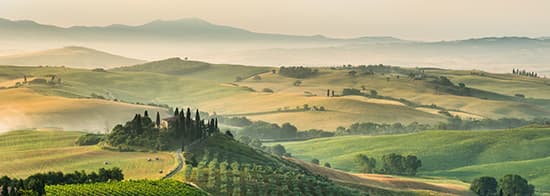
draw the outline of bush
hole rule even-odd
[[[261,90],[263,91],[261,92],[271,93],[275,92],[271,89],[269,88],[265,88]]]
[[[317,159],[315,158],[311,160],[311,163],[318,165],[320,164],[320,161]]]
[[[97,144],[104,139],[104,135],[96,134],[86,134],[77,138],[76,142],[74,143],[80,146],[91,145],[95,145]]]
[[[495,195],[497,191],[497,188],[498,184],[495,178],[486,176],[475,179],[470,186],[470,190],[476,193],[477,195],[482,196],[488,196]]]

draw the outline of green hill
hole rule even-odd
[[[145,152],[116,152],[107,150],[103,150],[97,146],[78,146],[74,144],[78,137],[85,134],[84,132],[64,131],[32,130],[25,130],[23,131],[16,131],[0,134],[0,150],[5,161],[0,161],[0,174],[12,177],[23,178],[33,174],[54,171],[71,172],[84,170],[87,171],[96,171],[100,168],[105,168],[118,167],[122,169],[126,179],[157,179],[164,176],[158,172],[161,169],[168,171],[174,167],[174,155],[166,152],[151,153]],[[159,157],[159,161],[148,162],[146,158]],[[105,162],[109,163],[107,166]]]
[[[216,134],[197,144],[187,148],[185,153],[187,166],[175,177],[189,182],[193,182],[213,195],[225,195],[229,194],[236,195],[242,194],[249,195],[263,195],[267,194],[284,195],[290,195],[310,193],[316,195],[325,194],[348,195],[361,195],[360,191],[343,186],[338,185],[326,178],[314,174],[299,165],[253,148],[238,142],[227,136],[220,134]]]
[[[429,131],[413,134],[386,136],[360,136],[338,137],[311,140],[300,142],[291,142],[281,143],[295,156],[304,160],[309,160],[316,158],[324,162],[330,162],[334,168],[350,171],[355,171],[355,166],[353,160],[354,156],[361,153],[380,160],[382,155],[391,153],[410,154],[416,155],[422,160],[421,175],[434,175],[468,180],[484,175],[502,176],[511,172],[524,176],[535,184],[539,190],[550,191],[550,187],[542,182],[550,177],[550,173],[544,165],[550,155],[550,146],[547,145],[550,139],[550,129],[527,129],[484,131]]]

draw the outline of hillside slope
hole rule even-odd
[[[22,65],[45,66],[63,66],[81,68],[108,68],[120,66],[134,65],[135,64],[143,63],[145,61],[111,54],[105,52],[83,47],[69,46],[67,47],[59,48],[33,52],[4,56],[0,56],[0,64],[9,65]]]
[[[550,139],[550,129],[526,129],[487,131],[429,131],[413,134],[386,136],[360,136],[338,137],[311,140],[307,141],[281,143],[295,156],[304,160],[309,160],[316,158],[324,162],[329,162],[335,168],[350,171],[356,170],[353,160],[355,155],[363,154],[380,160],[383,154],[398,153],[406,155],[411,154],[417,155],[423,164],[420,170],[422,175],[434,175],[469,180],[484,175],[502,176],[511,172],[525,177],[546,193],[550,188],[544,182],[550,174],[542,165],[548,162],[546,157],[550,157],[550,148],[547,144]]]
[[[158,179],[164,175],[157,172],[161,169],[166,171],[170,170],[175,164],[173,155],[165,152],[154,153],[134,152],[117,152],[101,149],[97,146],[78,146],[74,144],[78,137],[85,134],[84,132],[41,130],[21,130],[0,134],[0,149],[3,158],[8,161],[0,161],[0,174],[12,177],[23,178],[36,173],[41,173],[51,171],[61,171],[65,173],[84,170],[88,172],[96,171],[100,168],[105,168],[118,167],[122,169],[124,174],[125,179]],[[159,157],[160,161],[148,162],[146,158]],[[104,162],[110,162],[105,166]]]
[[[96,99],[78,99],[55,96],[46,96],[26,88],[17,88],[15,89],[0,89],[0,108],[2,111],[0,114],[0,132],[3,131],[30,128],[38,128],[51,127],[60,128],[68,130],[85,130],[91,132],[103,132],[110,129],[127,118],[127,113],[143,113],[146,109],[152,114],[159,112],[164,115],[167,109],[157,107],[137,105]]]

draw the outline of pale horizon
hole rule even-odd
[[[0,1],[0,17],[12,20],[31,20],[39,23],[65,27],[72,26],[104,26],[114,24],[138,25],[157,20],[175,20],[185,18],[199,18],[215,24],[225,25],[262,33],[273,33],[297,35],[321,35],[338,38],[350,38],[366,36],[390,36],[410,40],[429,41],[452,40],[485,37],[519,36],[524,37],[541,37],[550,36],[550,13],[546,11],[550,6],[550,2],[541,0],[532,0],[519,2],[490,0],[481,2],[475,1],[406,0],[386,1],[374,0],[362,1],[350,0],[342,2],[303,0],[298,2],[289,0],[260,2],[249,0],[240,0],[228,2],[204,1],[178,1],[160,0],[152,2],[140,0],[136,1],[111,1],[107,0],[87,1],[54,0],[50,1],[27,0],[9,1]]]

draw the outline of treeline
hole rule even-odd
[[[497,181],[494,177],[486,176],[481,177],[476,179],[471,183],[470,190],[474,192],[480,196],[494,196],[498,195],[501,196],[516,195],[527,196],[531,196],[535,195],[535,189],[534,185],[528,183],[528,181],[522,177],[518,175],[509,174],[504,176]]]
[[[278,124],[261,121],[256,121],[237,132],[239,136],[240,135],[247,136],[252,138],[265,139],[280,139],[297,138],[298,131],[296,127],[289,123],[285,123],[280,126]]]
[[[310,77],[315,76],[319,73],[318,69],[311,68],[307,67],[300,66],[286,67],[282,66],[279,70],[279,74],[287,77],[298,78],[306,78]]]
[[[368,157],[367,155],[361,154],[356,155],[354,160],[357,166],[357,170],[363,173],[376,173],[383,174],[400,175],[415,176],[418,170],[422,165],[421,160],[417,157],[413,155],[402,156],[402,155],[394,153],[390,153],[392,154],[383,155],[382,160],[382,168],[376,169],[377,163],[375,157]]]
[[[339,136],[348,135],[373,135],[394,134],[409,133],[427,130],[473,130],[496,129],[505,129],[518,128],[530,125],[541,125],[546,126],[550,125],[550,118],[538,118],[530,120],[512,118],[490,119],[473,119],[465,120],[455,116],[456,117],[449,118],[447,122],[443,122],[434,125],[428,124],[423,124],[415,122],[405,125],[400,123],[386,124],[385,123],[381,124],[368,122],[369,123],[353,123],[349,128],[339,127],[335,130],[335,135]]]
[[[538,78],[539,77],[538,73],[534,72],[529,72],[525,70],[515,69],[513,69],[512,74],[521,76],[525,76]]]
[[[115,181],[120,181],[124,179],[124,176],[121,169],[115,167],[111,169],[100,168],[97,173],[95,171],[88,174],[84,171],[76,171],[73,173],[51,172],[34,174],[24,179],[10,178],[7,176],[0,177],[0,182],[1,190],[0,195],[4,196],[29,195],[45,195],[45,186],[48,185],[73,184],[78,184],[102,182]]]
[[[185,180],[195,183],[208,192],[214,195],[361,195],[359,191],[349,189],[336,185],[326,177],[317,175],[310,174],[305,171],[282,166],[278,167],[255,164],[241,164],[238,162],[219,161],[216,155],[210,157],[205,155],[196,166],[188,165],[184,172]]]
[[[215,133],[219,132],[217,120],[213,118],[206,121],[201,118],[198,110],[195,111],[194,120],[188,107],[186,113],[182,110],[180,111],[176,108],[172,117],[162,120],[159,113],[157,112],[155,122],[150,118],[146,110],[142,117],[141,114],[136,114],[132,120],[127,122],[123,125],[120,124],[115,126],[112,131],[107,137],[107,142],[114,147],[118,147],[120,151],[128,150],[132,147],[141,147],[152,150],[163,150],[171,148],[177,148],[182,147],[196,140],[205,138]]]

